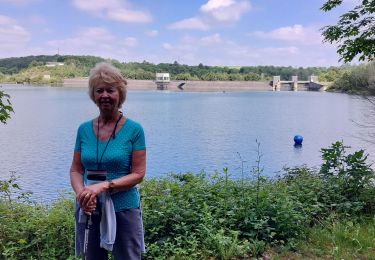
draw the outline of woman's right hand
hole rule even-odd
[[[90,215],[95,211],[96,207],[96,202],[91,204],[85,208],[82,208],[84,212],[86,215]]]
[[[97,200],[97,196],[93,193],[86,189],[83,189],[77,196],[77,200],[80,206],[87,215],[91,215],[92,213],[96,208]]]

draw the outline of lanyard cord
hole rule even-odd
[[[114,140],[115,138],[115,134],[117,127],[118,124],[121,119],[122,119],[123,115],[121,111],[120,112],[120,116],[116,122],[116,123],[114,127],[113,131],[109,139],[108,140],[104,149],[101,156],[100,160],[100,162],[98,158],[99,154],[99,120],[99,116],[98,118],[97,137],[96,156],[97,154],[97,168],[99,171],[101,167],[100,167],[102,162],[103,156],[108,146],[110,141],[112,138],[112,136]]]

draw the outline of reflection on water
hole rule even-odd
[[[365,97],[367,98],[360,97],[356,97],[357,100],[359,100],[359,108],[362,114],[361,120],[352,119],[351,121],[359,128],[358,132],[354,133],[353,136],[354,137],[363,141],[367,143],[375,144],[375,97]]]
[[[129,92],[123,111],[125,115],[141,123],[145,130],[148,156],[147,165],[147,177],[159,177],[171,172],[198,172],[202,170],[209,172],[227,167],[232,177],[238,177],[242,174],[240,155],[244,163],[245,174],[249,175],[257,157],[255,140],[259,140],[262,155],[261,164],[264,168],[264,175],[273,176],[285,166],[303,165],[316,166],[320,164],[320,149],[338,140],[343,140],[345,145],[351,145],[353,149],[366,148],[371,154],[374,150],[367,140],[374,137],[363,135],[363,129],[357,124],[365,124],[368,117],[364,116],[364,111],[371,111],[371,103],[342,94],[303,92],[192,93],[162,92]],[[70,189],[68,174],[74,145],[77,127],[83,122],[97,116],[97,109],[88,97],[85,89],[69,88],[23,87],[5,87],[4,89],[11,95],[15,113],[7,125],[0,125],[0,156],[2,164],[0,175],[4,176],[13,171],[20,175],[23,186],[35,192],[36,195],[48,199],[57,197],[57,189]],[[304,138],[303,147],[293,147],[293,137],[300,133]]]

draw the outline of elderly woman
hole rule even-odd
[[[89,84],[89,96],[99,109],[99,116],[80,125],[77,134],[73,158],[70,173],[71,184],[76,196],[76,254],[80,256],[84,250],[86,259],[108,259],[108,250],[113,250],[114,259],[140,259],[144,248],[143,227],[140,204],[140,196],[136,185],[142,181],[145,175],[146,163],[146,153],[144,132],[140,124],[128,118],[119,110],[126,99],[126,81],[122,76],[119,70],[106,63],[99,63],[90,71]],[[89,218],[91,225],[87,243],[85,243],[85,229],[87,222],[84,218]]]

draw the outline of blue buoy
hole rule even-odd
[[[304,138],[300,135],[295,135],[294,137],[294,141],[296,145],[302,145],[303,139]]]

